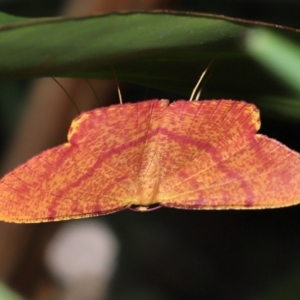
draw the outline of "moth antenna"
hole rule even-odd
[[[79,116],[80,112],[75,102],[67,91],[63,86],[56,78],[52,77],[51,77],[62,89],[65,93],[73,105],[75,109]]]
[[[208,70],[215,59],[216,57],[215,55],[212,60],[210,62],[206,68],[202,73],[196,85],[193,90],[191,95],[189,101],[196,100],[198,100],[200,96],[202,89],[199,90],[201,91],[197,93],[196,98],[194,98],[195,95],[197,91],[199,86]]]
[[[201,87],[198,92],[197,95],[196,95],[194,100],[197,101],[199,100],[203,87]]]
[[[88,79],[84,78],[84,79],[89,86],[92,91],[93,94],[96,99],[98,104],[99,104],[100,107],[101,105],[101,104],[100,100],[97,95],[95,91],[95,90],[92,85],[89,81]]]
[[[117,86],[118,95],[120,104],[123,104],[122,97],[121,93],[120,88],[119,82],[114,68],[112,64],[111,67]]]
[[[204,81],[204,82],[202,86],[199,90],[197,94],[193,100],[198,101],[202,92],[203,89],[205,85],[208,81],[210,79],[211,75],[209,75]]]

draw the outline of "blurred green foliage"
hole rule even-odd
[[[5,285],[4,284],[0,282],[0,299],[5,300],[23,300],[25,299],[21,297],[14,292]]]
[[[290,92],[290,97],[280,97],[270,91],[270,96],[265,98],[262,104],[267,106],[270,109],[275,111],[279,114],[283,114],[298,119],[300,118],[300,46],[289,39],[275,33],[269,30],[263,29],[257,29],[249,32],[249,34],[246,39],[246,48],[249,54],[266,68],[275,76],[277,76],[280,82],[288,87]]]

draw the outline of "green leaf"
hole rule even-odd
[[[268,88],[274,86],[274,81],[255,64],[245,52],[242,46],[243,39],[247,33],[250,26],[273,26],[271,25],[211,15],[191,13],[160,11],[131,12],[73,18],[22,19],[0,14],[0,51],[0,78],[9,79],[29,78],[43,76],[65,76],[112,79],[111,65],[113,65],[120,81],[128,82],[189,95],[196,81],[213,57],[218,55],[210,70],[211,77],[203,92],[205,96],[220,98],[228,97],[248,100],[269,92]],[[298,31],[288,28],[282,28],[276,30],[285,31],[298,37]]]

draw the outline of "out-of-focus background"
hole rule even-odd
[[[282,209],[255,211],[184,211],[172,209],[162,209],[145,214],[126,211],[103,217],[72,221],[29,225],[20,225],[0,223],[0,279],[6,286],[0,285],[0,299],[19,299],[15,292],[25,299],[112,299],[132,300],[139,299],[203,299],[207,300],[242,299],[300,299],[300,206]],[[50,79],[41,79],[33,81],[0,81],[0,146],[1,162],[0,169],[3,174],[42,150],[63,142],[69,125],[76,112],[62,90]],[[98,0],[1,0],[0,10],[11,14],[33,17],[61,15],[80,15],[117,10],[135,10],[167,8],[221,14],[229,16],[275,23],[300,28],[300,1],[273,0],[229,1],[139,0],[102,1]],[[267,115],[263,115],[261,132],[277,139],[291,148],[300,152],[299,134],[300,119]],[[60,82],[67,88],[81,110],[88,110],[98,105],[84,80],[64,79]],[[92,80],[92,84],[103,106],[118,102],[115,82]],[[125,101],[148,98],[162,98],[160,91],[147,90],[143,87],[122,85]],[[176,99],[176,95],[168,95],[172,99]]]

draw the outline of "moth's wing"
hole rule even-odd
[[[69,132],[69,142],[55,148],[48,150],[33,158],[5,176],[0,181],[0,219],[5,221],[18,222],[40,222],[87,217],[106,214],[127,208],[132,204],[132,200],[136,194],[136,173],[142,167],[145,150],[152,143],[148,133],[160,124],[152,121],[160,118],[167,105],[167,101],[149,101],[136,104],[117,105],[102,109],[98,109],[82,114],[74,120]]]
[[[93,156],[89,155],[80,147],[75,147],[68,143],[48,150],[33,158],[4,177],[0,182],[0,219],[5,221],[18,222],[37,222],[77,218],[105,214],[126,208],[127,204],[125,200],[130,192],[131,184],[128,180],[118,181],[121,176],[120,174],[113,174],[104,168],[97,168],[98,161]]]
[[[195,102],[194,106],[189,105],[185,109],[183,103],[175,104],[169,112],[171,121],[173,114],[178,114],[183,123],[174,123],[174,129],[166,124],[164,134],[161,139],[171,141],[162,143],[160,149],[162,154],[160,160],[165,161],[164,156],[168,152],[174,164],[169,161],[162,166],[162,179],[157,200],[164,206],[189,209],[235,209],[281,207],[295,204],[300,201],[300,155],[276,141],[255,133],[259,126],[259,118],[258,111],[254,106],[244,102],[228,101],[222,101],[211,101]],[[173,145],[172,149],[168,148],[171,143]]]

